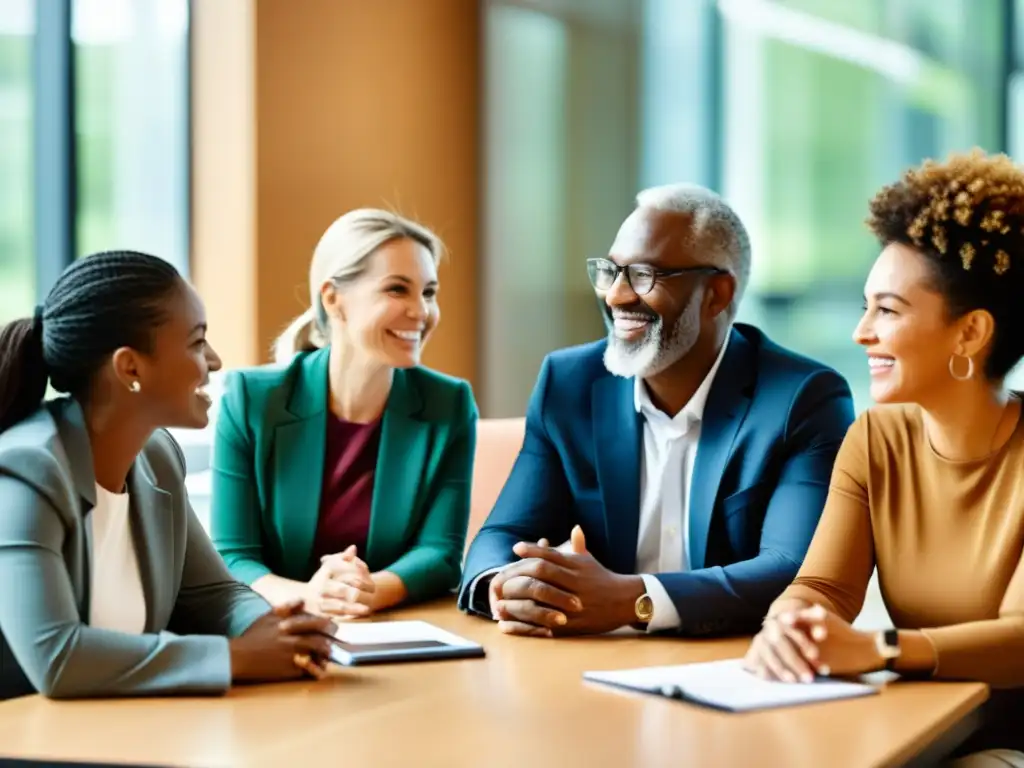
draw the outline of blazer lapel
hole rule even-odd
[[[635,380],[608,375],[597,380],[593,386],[593,413],[594,446],[599,486],[603,497],[609,557],[608,568],[619,573],[632,573],[636,566],[636,554],[639,526],[640,486],[640,416],[635,407],[634,394]]]
[[[167,625],[174,602],[173,595],[164,593],[172,586],[167,580],[167,575],[174,572],[174,556],[175,546],[170,493],[156,486],[145,458],[140,456],[132,467],[128,480],[130,503],[129,517],[132,539],[134,544],[146,606],[146,632],[153,632]]]
[[[96,504],[95,478],[91,448],[81,408],[73,398],[52,401],[51,413],[56,423],[80,503],[81,516],[79,522],[82,533],[76,572],[72,574],[75,596],[85,623],[90,621],[91,580],[91,556],[93,540],[91,520],[89,514]]]
[[[753,383],[755,372],[752,347],[741,334],[732,329],[729,345],[711,388],[705,408],[696,458],[693,470],[689,495],[689,544],[688,561],[692,570],[704,568],[711,520],[720,485],[737,430],[749,407],[750,395],[749,387]]]
[[[171,611],[174,597],[162,593],[172,586],[164,577],[173,571],[174,541],[170,494],[156,486],[146,459],[140,456],[130,470],[127,483],[130,500],[129,523],[137,559],[147,612],[145,627],[148,632],[166,625],[169,616],[161,616],[161,611]],[[60,402],[62,410],[57,422],[76,488],[82,503],[83,550],[79,559],[82,571],[74,581],[82,585],[81,594],[76,594],[85,623],[90,621],[91,554],[94,542],[90,513],[96,503],[96,492],[92,453],[82,411],[74,400]]]
[[[274,429],[274,473],[275,481],[274,522],[279,534],[285,575],[294,579],[308,579],[314,538],[319,516],[326,445],[329,349],[311,353],[302,363],[285,413]]]
[[[427,465],[431,434],[430,423],[418,418],[423,404],[421,396],[405,370],[395,370],[391,391],[383,416],[377,465],[375,470],[371,518],[366,557],[368,561],[382,567],[398,556],[417,505],[417,496],[421,477]]]

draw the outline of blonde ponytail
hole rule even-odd
[[[311,351],[323,348],[328,342],[319,327],[314,309],[310,308],[290,323],[283,333],[278,337],[273,346],[274,358],[276,363],[283,364],[289,362],[294,355],[300,352]]]
[[[422,225],[391,212],[370,208],[352,210],[336,219],[324,233],[315,248],[309,274],[310,308],[291,323],[275,342],[273,348],[275,361],[280,364],[287,363],[298,353],[324,348],[330,344],[329,322],[321,302],[321,292],[325,283],[330,282],[337,286],[356,280],[365,270],[368,258],[387,242],[399,238],[408,238],[423,245],[430,253],[436,265],[439,261],[445,247],[434,233]]]

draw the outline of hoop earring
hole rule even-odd
[[[129,388],[132,393],[138,394],[141,390],[141,386],[138,380],[134,380],[131,384]]]
[[[954,380],[961,381],[967,381],[974,377],[974,366],[973,359],[969,356],[964,356],[968,361],[968,367],[966,375],[962,376],[959,375],[955,372],[954,361],[957,357],[961,357],[961,355],[952,354],[949,360],[948,368],[951,376]]]

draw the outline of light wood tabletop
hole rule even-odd
[[[709,766],[864,767],[903,764],[966,720],[987,699],[987,686],[971,683],[900,682],[885,686],[878,696],[755,713],[729,714],[659,697],[632,693],[583,682],[583,671],[683,663],[742,656],[748,643],[740,639],[696,641],[638,636],[548,640],[502,636],[491,622],[461,615],[449,601],[380,617],[423,619],[485,645],[487,658],[340,669],[330,680],[235,688],[225,697],[88,701],[51,701],[35,696],[0,703],[0,756],[180,766],[263,766],[336,764],[354,766],[510,766]]]

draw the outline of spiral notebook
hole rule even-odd
[[[879,688],[868,684],[842,681],[820,677],[809,683],[792,683],[765,681],[743,669],[741,658],[719,661],[672,666],[652,667],[614,671],[584,672],[584,679],[593,682],[682,700],[708,707],[731,712],[743,712],[844,699],[875,694]]]
[[[401,662],[481,657],[485,655],[483,647],[478,644],[423,621],[389,621],[383,622],[340,624],[331,637],[333,641],[331,660],[344,666]]]

